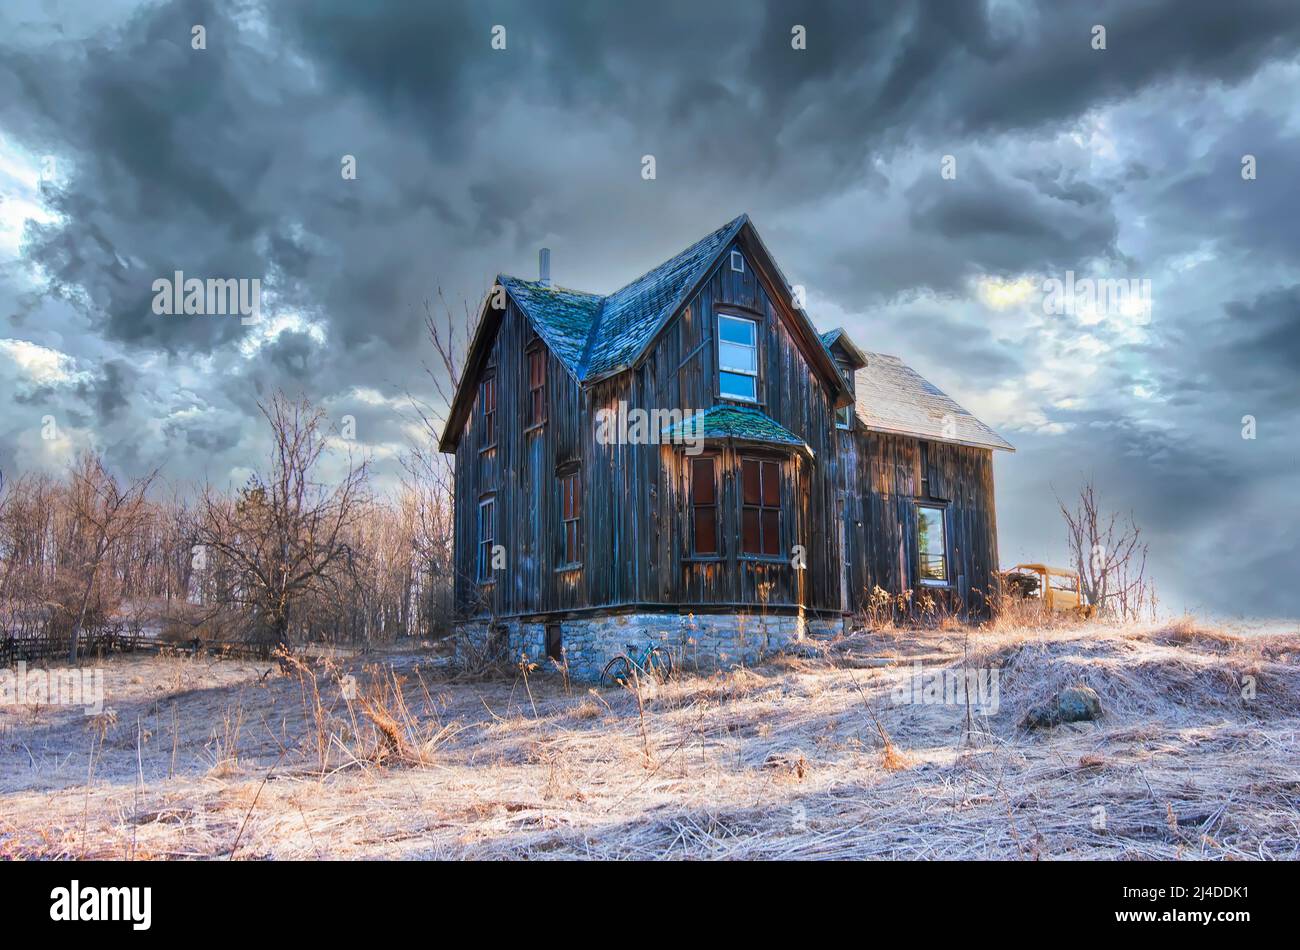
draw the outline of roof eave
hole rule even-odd
[[[480,306],[474,336],[470,343],[463,371],[452,400],[438,445],[439,451],[445,454],[455,454],[465,420],[472,406],[472,388],[469,384],[470,379],[477,376],[484,336],[487,332],[487,311],[493,292],[489,290]],[[502,287],[499,274],[496,284]]]
[[[874,423],[866,423],[859,416],[858,420],[866,430],[888,434],[905,436],[923,440],[983,449],[1006,451],[1012,453],[1016,452],[1015,447],[1005,441],[999,442],[964,439],[948,438],[912,429],[886,426]]]
[[[843,377],[820,337],[811,318],[804,308],[796,305],[789,282],[746,214],[743,224],[736,234],[736,240],[743,236],[752,238],[753,244],[762,257],[760,264],[764,264],[772,270],[768,281],[775,286],[781,297],[781,302],[799,317],[800,333],[804,338],[805,352],[814,354],[813,359],[821,362],[823,372],[837,393],[834,403],[836,408],[854,403],[854,394]]]

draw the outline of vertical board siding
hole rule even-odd
[[[546,354],[546,422],[528,430],[528,346],[535,337],[527,319],[510,299],[491,349],[497,380],[496,449],[479,452],[482,415],[477,400],[455,454],[455,521],[456,605],[461,614],[505,617],[629,605],[658,605],[667,609],[798,608],[829,614],[860,609],[876,585],[892,593],[916,588],[916,504],[922,483],[920,440],[908,436],[836,428],[832,392],[797,344],[792,314],[772,298],[768,276],[758,274],[747,256],[743,274],[730,270],[730,248],[634,368],[583,388],[549,349]],[[807,443],[812,457],[782,446],[709,444],[718,459],[719,558],[692,559],[687,458],[680,446],[598,444],[595,415],[601,409],[681,410],[685,417],[718,404],[716,319],[721,309],[758,321],[759,408]],[[972,611],[981,611],[998,565],[990,450],[929,442],[925,454],[930,496],[946,504],[951,595]],[[781,469],[782,558],[765,561],[741,556],[739,460],[750,455],[773,458]],[[561,569],[563,530],[558,474],[577,465],[581,487],[580,570]],[[488,492],[496,498],[495,542],[505,548],[506,566],[489,585],[475,579],[478,502]],[[795,543],[806,548],[806,571],[797,571],[790,562]]]
[[[865,430],[856,420],[853,432],[839,432],[845,451],[845,527],[851,609],[861,610],[877,586],[890,594],[919,590],[916,504],[928,501],[947,507],[946,534],[950,588],[945,595],[952,605],[975,615],[987,615],[988,600],[995,588],[998,563],[991,450],[929,441],[925,442],[927,496],[921,496],[922,439]]]

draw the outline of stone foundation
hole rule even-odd
[[[634,653],[637,660],[652,642],[670,651],[676,670],[709,671],[753,664],[804,640],[809,636],[826,637],[843,631],[843,619],[810,619],[801,615],[695,614],[664,613],[609,614],[555,621],[560,627],[564,661],[573,680],[597,681],[606,663],[618,653]],[[536,662],[544,669],[560,669],[560,665],[546,657],[546,622],[508,620],[489,625],[488,621],[470,621],[456,625],[458,660],[467,660],[470,654],[482,654],[488,650],[493,628],[497,631],[492,649],[497,658],[511,662]]]

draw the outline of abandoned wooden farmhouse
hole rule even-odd
[[[1007,442],[897,358],[858,347],[842,329],[819,334],[745,214],[606,297],[552,285],[545,249],[538,281],[501,276],[485,301],[441,442],[442,451],[455,454],[455,596],[462,630],[477,642],[536,659],[565,657],[575,676],[596,676],[608,656],[654,641],[699,664],[747,661],[807,635],[837,631],[876,590],[929,596],[953,609],[980,614],[993,590],[998,566],[992,450],[1013,450]]]

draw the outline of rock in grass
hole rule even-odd
[[[1092,688],[1085,686],[1073,686],[1060,691],[1049,701],[1030,710],[1023,719],[1021,726],[1031,729],[1051,728],[1062,723],[1096,720],[1101,714],[1101,706],[1099,696]]]

